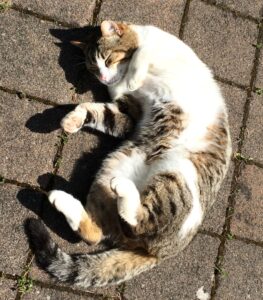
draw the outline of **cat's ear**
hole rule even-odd
[[[102,36],[104,37],[108,37],[113,35],[116,34],[120,36],[123,34],[123,28],[116,23],[112,21],[108,21],[106,20],[101,23],[101,28]]]
[[[71,44],[78,47],[83,50],[87,47],[87,44],[83,42],[79,41],[73,41],[75,40],[69,42],[71,43]]]

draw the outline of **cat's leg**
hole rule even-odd
[[[132,182],[125,182],[121,179],[116,179],[112,181],[112,188],[118,198],[118,207],[119,213],[124,220],[129,224],[134,235],[152,235],[160,231],[176,219],[179,228],[185,219],[191,208],[192,200],[192,195],[187,186],[185,181],[180,174],[167,172],[155,175],[152,179],[151,183],[147,185],[140,195],[139,194]]]
[[[85,240],[92,244],[96,244],[100,242],[103,236],[101,228],[92,219],[82,205],[80,201],[76,199],[71,195],[63,191],[58,190],[54,190],[49,193],[48,199],[50,203],[60,212],[64,215],[66,219],[72,230],[76,232]],[[88,238],[86,233],[88,228]]]
[[[128,115],[121,112],[116,104],[108,103],[107,104],[101,103],[91,103],[87,102],[78,105],[74,110],[69,113],[62,119],[61,124],[62,128],[69,133],[74,133],[81,129],[84,126],[88,126],[110,135],[117,137],[122,137],[132,130],[133,126],[133,121]]]
[[[148,48],[139,48],[134,53],[130,63],[126,77],[128,89],[131,91],[134,91],[141,87],[147,75],[149,66],[149,50],[146,49]]]
[[[114,177],[111,181],[111,189],[116,193],[117,197],[117,206],[119,215],[128,223],[133,226],[137,226],[137,218],[138,210],[141,205],[140,199],[140,195],[138,190],[134,183],[131,180],[124,177]]]

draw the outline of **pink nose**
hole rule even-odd
[[[99,77],[101,79],[99,80],[106,81],[107,77],[106,76],[101,74]]]

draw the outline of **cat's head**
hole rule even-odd
[[[108,86],[118,83],[125,75],[128,69],[129,63],[133,53],[138,47],[138,38],[131,25],[122,22],[102,21],[100,28],[100,34],[86,42],[74,41],[70,42],[74,45],[79,47],[83,50],[85,57],[85,62],[87,69],[97,77],[99,81]]]

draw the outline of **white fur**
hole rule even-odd
[[[116,177],[111,180],[111,187],[113,191],[117,194],[117,205],[119,214],[124,220],[130,224],[130,225],[135,226],[137,225],[137,213],[140,206],[140,195],[136,187],[132,181],[123,177]]]
[[[167,153],[166,158],[149,166],[143,165],[143,156],[138,155],[137,160],[134,156],[116,171],[121,175],[129,178],[134,181],[138,189],[142,190],[153,175],[163,171],[177,171],[182,174],[193,197],[192,208],[185,220],[179,233],[180,238],[185,237],[189,231],[196,228],[201,223],[203,216],[197,185],[197,172],[191,161],[187,159],[188,152],[205,151],[208,144],[205,138],[208,126],[214,124],[219,114],[226,111],[223,98],[210,70],[197,56],[190,47],[172,35],[152,26],[141,26],[133,25],[133,29],[137,32],[139,39],[139,47],[132,59],[126,76],[116,84],[109,86],[109,91],[114,100],[125,94],[131,94],[141,101],[145,111],[155,102],[164,100],[172,102],[181,107],[187,118],[188,125],[178,138],[173,141],[173,149]],[[147,122],[147,112],[141,122]]]
[[[210,294],[204,291],[204,286],[201,287],[197,290],[196,295],[197,299],[202,300],[209,300],[210,298]]]
[[[192,195],[192,207],[190,212],[184,221],[181,228],[179,232],[179,237],[184,238],[187,234],[187,233],[193,229],[197,228],[201,223],[203,218],[203,214],[199,198],[199,192],[197,186],[197,173],[195,168],[193,164],[190,160],[186,159],[181,159],[180,164],[179,170],[183,175],[185,180]]]
[[[98,78],[102,83],[107,85],[110,86],[115,84],[115,83],[120,81],[123,77],[127,69],[128,65],[126,64],[114,64],[109,67],[106,66],[105,61],[106,60],[101,57],[96,57],[97,65],[99,69],[99,73]]]
[[[55,206],[57,210],[63,213],[72,229],[72,230],[77,231],[82,217],[82,213],[85,212],[83,207],[80,201],[76,199],[71,195],[63,191],[56,190],[52,190],[49,194],[48,198],[51,204]]]

